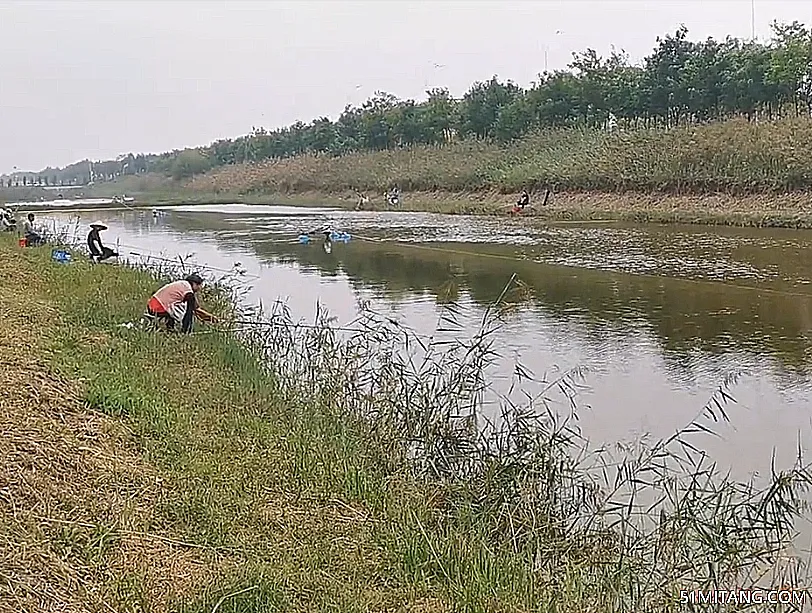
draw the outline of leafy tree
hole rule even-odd
[[[176,179],[181,179],[189,177],[195,174],[204,172],[212,167],[209,158],[203,155],[200,151],[194,150],[187,150],[179,153],[172,163],[171,170],[172,176]]]
[[[154,171],[181,179],[223,165],[283,158],[307,153],[337,155],[360,150],[374,151],[421,144],[441,145],[457,138],[490,139],[506,142],[547,127],[590,126],[594,128],[672,126],[744,116],[750,119],[767,119],[794,114],[812,114],[812,31],[797,21],[789,24],[773,23],[773,39],[766,43],[734,39],[691,41],[684,26],[656,40],[654,50],[638,65],[631,65],[625,52],[614,50],[605,58],[590,48],[574,54],[567,71],[544,72],[527,90],[493,76],[489,81],[474,83],[461,99],[455,99],[446,88],[429,89],[426,101],[402,100],[389,93],[377,92],[359,107],[347,106],[335,121],[323,117],[270,131],[259,127],[238,138],[218,140],[204,147],[149,155],[131,153],[93,165],[99,179]],[[59,182],[73,184],[90,181],[88,160],[55,171]]]
[[[502,85],[495,76],[487,83],[475,83],[463,97],[460,110],[460,130],[463,135],[484,138],[495,136],[495,129],[500,110],[513,102],[522,92],[521,88],[510,82]]]

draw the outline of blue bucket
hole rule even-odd
[[[307,235],[302,234],[298,238],[300,244],[305,244],[309,243],[310,239],[311,238]]]

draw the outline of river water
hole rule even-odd
[[[295,316],[312,320],[318,301],[344,326],[355,317],[363,300],[421,334],[432,334],[448,299],[460,304],[463,334],[473,334],[486,309],[514,274],[529,288],[529,298],[516,306],[496,336],[496,348],[502,357],[492,376],[506,385],[517,360],[538,376],[583,366],[589,371],[577,399],[580,427],[597,444],[665,436],[695,417],[728,375],[742,374],[730,392],[736,401],[726,407],[732,422],[715,426],[720,436],[703,441],[712,457],[738,474],[767,473],[773,451],[780,466],[793,461],[799,443],[812,437],[812,284],[812,234],[806,232],[593,223],[582,224],[400,212],[356,212],[319,208],[225,205],[165,207],[161,216],[139,210],[43,211],[39,217],[46,223],[79,223],[83,235],[91,221],[102,220],[110,229],[102,234],[106,244],[118,244],[122,254],[150,254],[163,257],[192,256],[195,262],[227,270],[237,262],[247,271],[249,303],[286,300]],[[348,243],[334,243],[328,254],[319,241],[300,245],[297,235],[325,224],[354,235]]]

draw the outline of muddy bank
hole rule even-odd
[[[742,195],[719,193],[677,195],[664,193],[579,191],[564,191],[552,193],[546,206],[542,206],[546,194],[542,191],[531,194],[531,206],[520,214],[525,217],[555,220],[615,220],[662,224],[668,223],[760,227],[812,228],[812,193],[800,191],[785,193],[769,193]],[[325,205],[354,209],[358,203],[358,194],[353,191],[266,191],[197,189],[189,185],[175,182],[165,183],[158,190],[146,181],[122,181],[92,190],[86,197],[105,197],[110,193],[124,191],[135,198],[132,208],[179,204],[214,204],[237,203],[248,204]],[[360,208],[366,210],[396,210],[423,211],[452,214],[493,215],[508,215],[519,195],[496,190],[456,191],[437,190],[433,191],[403,191],[401,206],[395,209],[387,204],[384,194],[363,193],[370,200]],[[30,207],[37,208],[41,203],[31,202]]]

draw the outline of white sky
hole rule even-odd
[[[453,95],[461,95],[472,83],[495,75],[527,86],[545,67],[545,49],[549,69],[562,68],[571,60],[571,52],[591,47],[606,55],[613,44],[628,51],[635,62],[651,51],[657,37],[686,24],[691,39],[732,35],[748,39],[751,33],[751,0],[552,0],[540,1],[428,0],[306,1],[108,0],[101,2],[0,0],[0,172],[68,164],[84,158],[108,159],[122,153],[155,152],[206,144],[217,138],[239,136],[255,126],[276,127],[325,115],[334,119],[347,103],[359,104],[378,89],[406,98],[420,98],[430,86],[448,86]],[[771,20],[812,22],[812,0],[755,0],[756,35],[767,37]]]

